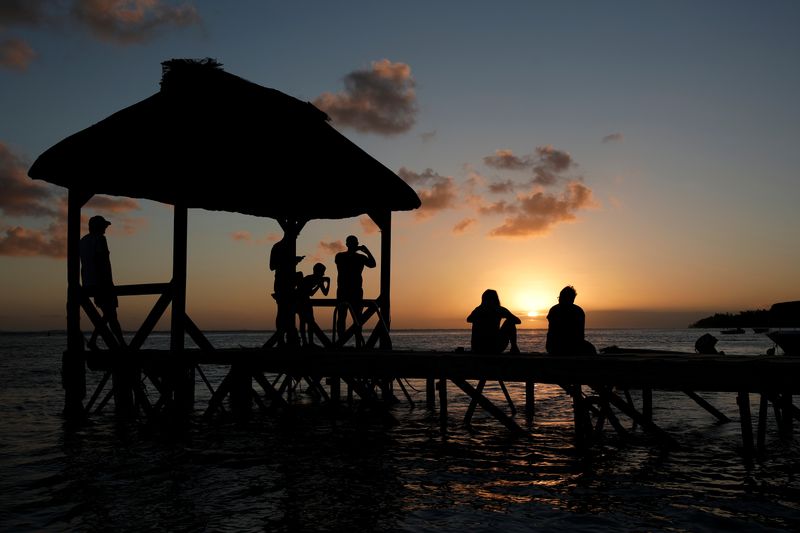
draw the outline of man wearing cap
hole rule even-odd
[[[102,312],[103,318],[121,346],[126,346],[117,314],[118,300],[116,294],[113,281],[110,259],[110,253],[105,235],[105,231],[111,223],[101,216],[97,215],[89,218],[89,233],[81,238],[80,245],[81,273],[83,288],[93,288],[95,291],[94,302]],[[95,328],[88,343],[89,349],[96,349],[97,330]]]

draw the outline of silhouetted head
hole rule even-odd
[[[359,244],[358,238],[357,237],[353,235],[349,235],[346,239],[346,246],[348,250],[353,250],[357,248]]]
[[[486,289],[482,295],[481,301],[482,305],[486,305],[499,306],[500,302],[498,294],[495,290],[491,289]]]
[[[90,233],[103,234],[108,226],[112,224],[103,217],[99,215],[97,215],[90,218],[88,224]]]
[[[577,293],[573,286],[565,286],[561,291],[559,295],[559,302],[564,303],[573,303],[576,297]]]
[[[320,276],[324,275],[326,268],[324,264],[318,262],[313,266],[313,270],[314,274]]]

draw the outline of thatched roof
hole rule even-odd
[[[118,196],[148,199],[169,204],[184,203],[187,207],[234,212],[275,218],[328,219],[347,218],[382,210],[411,210],[420,206],[419,196],[398,176],[330,126],[327,115],[309,103],[227,73],[214,61],[171,60],[164,63],[161,91],[57,143],[35,160],[28,175],[71,189]]]

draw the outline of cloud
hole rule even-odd
[[[397,174],[410,185],[429,184],[429,188],[420,188],[416,190],[421,202],[421,206],[415,213],[416,218],[421,219],[428,218],[437,212],[446,209],[455,207],[457,203],[458,191],[454,178],[440,175],[429,168],[421,173],[414,172],[402,166]]]
[[[0,188],[3,192],[0,196],[0,211],[9,216],[31,216],[35,217],[48,216],[56,216],[59,211],[52,206],[55,196],[50,188],[43,183],[34,181],[27,176],[27,165],[19,156],[12,152],[8,146],[0,141]]]
[[[230,237],[235,241],[251,241],[251,234],[249,231],[241,230],[230,233]]]
[[[329,242],[319,241],[318,248],[322,254],[327,255],[334,255],[339,252],[346,250],[346,247],[342,240],[336,240],[338,241]]]
[[[483,157],[484,164],[489,167],[501,170],[519,170],[532,169],[533,175],[533,183],[538,185],[547,186],[555,185],[562,176],[560,175],[572,167],[576,166],[570,154],[562,150],[555,149],[550,145],[535,147],[533,153],[522,156],[515,156],[512,150],[504,149],[498,149],[491,155]]]
[[[363,216],[358,219],[360,225],[362,229],[365,234],[375,234],[379,232],[379,228],[372,219],[368,216]]]
[[[37,28],[46,24],[51,25],[73,22],[86,29],[98,39],[123,45],[146,42],[155,36],[158,31],[172,27],[182,27],[200,23],[201,19],[195,7],[187,2],[177,6],[161,0],[1,0],[0,5],[0,30],[8,27],[25,26]],[[9,39],[0,43],[0,66],[23,71],[35,56],[35,52],[28,43],[19,39]]]
[[[3,0],[0,4],[0,29],[7,26],[15,26],[19,25],[32,26],[37,26],[45,22],[48,18],[47,8],[54,5],[53,0]]]
[[[494,182],[489,185],[489,192],[496,194],[501,194],[513,192],[516,187],[516,185],[510,180],[499,182]]]
[[[194,6],[187,4],[176,6],[170,6],[159,0],[74,0],[71,11],[76,20],[85,25],[98,39],[121,44],[141,43],[150,39],[161,28],[172,26],[178,27],[194,25],[201,20]]]
[[[465,232],[477,223],[477,219],[472,218],[468,218],[462,220],[456,224],[453,228],[453,233],[460,234]]]
[[[350,127],[362,132],[368,132],[389,135],[406,132],[415,124],[417,109],[415,89],[415,82],[411,74],[411,68],[406,63],[394,63],[386,59],[373,62],[370,70],[359,70],[349,73],[344,79],[345,89],[341,92],[336,94],[325,92],[314,101],[314,105],[326,112],[338,126]]]
[[[85,208],[93,209],[107,213],[123,213],[137,210],[141,207],[136,199],[122,197],[114,198],[102,195],[95,195],[86,203]]]
[[[0,67],[4,67],[10,69],[20,71],[25,71],[32,60],[35,58],[36,54],[27,42],[16,38],[10,38],[0,42]]]
[[[503,224],[489,232],[493,236],[526,237],[545,234],[554,224],[576,220],[576,211],[585,208],[596,206],[591,190],[580,182],[572,181],[567,184],[563,192],[558,196],[551,194],[546,194],[540,190],[534,191],[528,195],[521,196],[518,200],[519,212],[514,216],[506,218]]]
[[[614,142],[622,142],[623,140],[623,134],[621,133],[613,133],[603,137],[602,140],[603,143]]]
[[[55,258],[66,258],[66,228],[62,222],[53,223],[45,230],[32,230],[17,226],[5,229],[0,236],[0,255],[21,257],[44,256]]]
[[[493,155],[483,157],[483,161],[486,166],[502,170],[523,170],[529,167],[531,163],[529,157],[519,157],[514,155],[512,150],[506,149],[497,149]]]
[[[554,185],[558,181],[560,174],[575,166],[575,164],[570,154],[564,151],[555,149],[550,145],[546,145],[535,148],[536,156],[533,160],[534,164],[533,169],[534,176],[533,183],[544,186]]]

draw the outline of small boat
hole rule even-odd
[[[742,334],[746,331],[742,328],[732,328],[734,329],[729,329],[720,331],[721,334]]]

